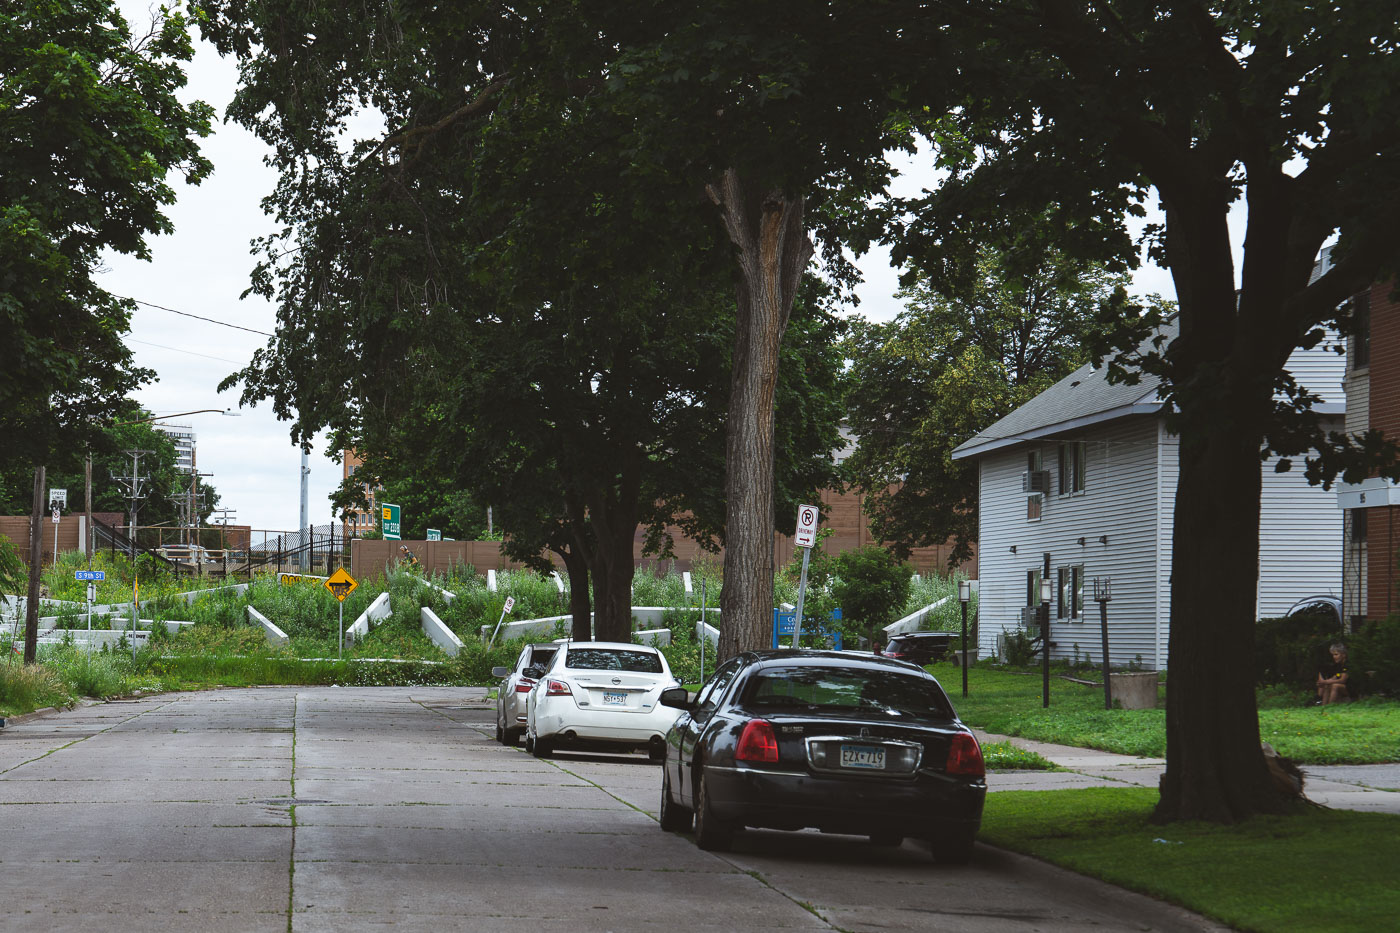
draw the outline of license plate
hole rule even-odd
[[[864,769],[885,769],[885,751],[884,747],[842,744],[840,750],[841,754],[840,763],[841,768]]]
[[[603,694],[603,705],[626,706],[626,693],[622,692],[613,692],[605,691]]]

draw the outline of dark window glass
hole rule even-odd
[[[720,667],[705,685],[701,689],[697,697],[698,710],[701,715],[706,715],[713,712],[722,693],[732,680],[742,663],[740,659],[734,659]]]
[[[1366,542],[1368,534],[1368,509],[1354,509],[1350,511],[1351,520],[1350,537],[1353,542]]]
[[[891,671],[810,666],[765,669],[751,677],[745,686],[742,703],[749,710],[796,709],[811,711],[858,710],[883,714],[893,719],[900,717],[947,720],[953,715],[946,696],[935,682],[918,676]]]
[[[654,653],[617,649],[575,648],[571,647],[568,651],[565,666],[572,669],[609,670],[648,673],[662,673],[660,656]]]
[[[555,654],[557,649],[553,648],[533,648],[529,656],[526,666],[545,667],[549,664]]]

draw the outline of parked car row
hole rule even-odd
[[[748,827],[867,835],[875,846],[898,846],[907,836],[928,840],[936,861],[958,863],[969,859],[980,823],[986,789],[984,761],[976,737],[959,719],[937,680],[918,666],[897,659],[845,652],[788,650],[746,652],[724,662],[695,695],[676,682],[663,655],[655,649],[621,643],[569,642],[527,646],[514,669],[496,668],[503,680],[498,704],[497,739],[512,745],[523,727],[527,749],[544,758],[558,748],[645,750],[661,764],[660,824],[667,832],[694,829],[696,843],[703,849],[726,850],[738,831]]]

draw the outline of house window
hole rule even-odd
[[[1061,567],[1058,571],[1057,602],[1057,618],[1062,619],[1079,620],[1083,618],[1083,595],[1084,575],[1082,566]]]
[[[1040,593],[1041,573],[1040,569],[1027,571],[1026,605],[1029,607],[1037,607],[1040,603]]]
[[[1059,493],[1062,496],[1084,492],[1084,481],[1086,450],[1085,442],[1079,441],[1060,444],[1058,453]]]
[[[1370,322],[1369,291],[1357,295],[1351,300],[1352,334],[1352,369],[1366,368],[1369,364],[1370,350]]]
[[[1350,539],[1355,543],[1366,543],[1368,535],[1368,509],[1363,509],[1351,509]]]
[[[1027,498],[1027,512],[1026,516],[1028,521],[1037,521],[1041,519],[1042,513],[1043,496],[1039,494],[1029,494]],[[1029,452],[1027,456],[1027,471],[1032,475],[1044,469],[1041,451],[1037,449]]]

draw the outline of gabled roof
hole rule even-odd
[[[1136,414],[1155,414],[1162,404],[1158,397],[1159,377],[1145,373],[1136,385],[1110,384],[1106,365],[1097,369],[1090,364],[1086,364],[956,448],[952,455],[955,460],[974,457],[1002,448],[1081,427]],[[1178,328],[1174,320],[1159,329],[1169,342],[1175,338]],[[1140,350],[1152,349],[1150,337]]]

